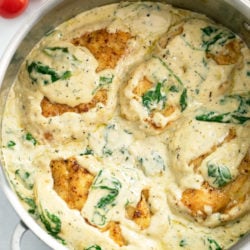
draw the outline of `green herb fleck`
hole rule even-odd
[[[105,144],[103,147],[102,152],[104,156],[110,156],[114,153],[112,151],[108,146],[109,138],[110,134],[109,136],[110,131],[114,129],[115,127],[115,125],[113,124],[109,124],[106,128],[104,132],[104,136]]]
[[[28,172],[23,172],[21,175],[20,172],[22,170],[19,169],[17,170],[16,170],[15,174],[22,177],[22,179],[26,179],[25,180],[29,178],[30,177],[30,173]]]
[[[60,77],[59,79],[64,80],[65,80],[71,77],[72,74],[71,71],[65,71]]]
[[[194,72],[199,76],[202,82],[206,80],[207,79],[203,76],[202,75],[202,74],[195,70]]]
[[[165,170],[166,168],[166,166],[164,160],[161,155],[154,151],[152,152],[151,152],[153,159],[157,164],[157,165],[161,167],[162,170]]]
[[[134,133],[126,129],[122,130],[126,133],[131,135],[132,134]]]
[[[34,146],[37,144],[37,140],[33,137],[31,133],[27,133],[25,136],[25,138],[26,140],[31,142]]]
[[[31,176],[29,172],[19,169],[18,168],[15,172],[15,176],[20,180],[21,180],[21,181],[26,188],[30,190],[33,189],[33,180],[30,178]]]
[[[103,249],[99,246],[97,245],[93,245],[89,247],[84,249],[85,250],[101,250]]]
[[[54,33],[56,32],[54,28],[50,28],[45,34],[45,36],[49,36]]]
[[[184,239],[182,239],[179,243],[180,248],[181,247],[185,247],[187,244],[186,240]]]
[[[100,76],[99,81],[100,85],[102,85],[111,84],[113,81],[114,75],[113,75],[110,77]]]
[[[8,148],[13,149],[16,144],[14,141],[10,140],[9,142],[8,140],[7,146]]]
[[[93,149],[92,149],[88,146],[87,146],[84,152],[80,154],[81,156],[86,155],[94,155],[94,153]]]
[[[101,76],[99,77],[99,81],[98,85],[92,92],[92,94],[95,94],[98,90],[108,86],[113,82],[114,75],[110,76],[112,77]]]
[[[250,71],[247,71],[247,76],[250,77]]]
[[[232,178],[229,168],[225,166],[219,166],[211,164],[208,164],[207,166],[207,170],[208,176],[214,178],[214,179],[213,183],[217,185],[218,187],[222,187],[224,186],[232,180]]]
[[[143,165],[144,161],[145,160],[141,157],[138,157],[137,159],[139,164],[142,165]]]
[[[106,144],[105,146],[104,146],[102,151],[103,155],[108,156],[112,156],[113,153],[111,149],[107,148]]]
[[[169,91],[172,92],[179,92],[179,88],[177,86],[173,85],[171,87],[170,85]]]
[[[124,155],[125,159],[126,162],[128,160],[130,156],[130,152],[128,150],[125,146],[122,147],[118,150]]]
[[[23,198],[23,200],[28,206],[29,204],[30,209],[28,209],[28,211],[30,214],[34,214],[36,213],[36,209],[37,207],[35,202],[34,199],[29,198],[25,197],[27,198]]]
[[[50,56],[50,51],[60,51],[64,53],[69,53],[69,51],[67,47],[48,47],[43,50],[44,52],[49,54]]]
[[[218,243],[214,240],[210,238],[207,239],[209,243],[209,250],[222,250],[222,249]]]
[[[181,80],[173,71],[163,60],[163,59],[154,55],[153,54],[153,58],[158,59],[164,68],[166,68],[168,72],[169,72],[171,76],[173,76],[180,86],[183,86],[183,84]]]
[[[185,88],[182,93],[180,97],[180,105],[182,113],[186,108],[187,106],[187,89]]]
[[[206,60],[203,56],[202,62],[205,68],[206,67],[207,67],[208,64],[207,59]]]

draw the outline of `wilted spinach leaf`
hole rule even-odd
[[[97,245],[92,245],[94,246],[91,246],[87,248],[84,249],[86,250],[102,250],[102,248],[101,247]]]
[[[36,210],[37,207],[35,202],[34,199],[29,198],[25,197],[24,199],[23,197],[23,201],[28,205],[29,205],[30,209],[29,207],[28,211],[30,214],[35,214]]]
[[[162,101],[162,108],[164,108],[166,99],[166,96],[161,92],[163,85],[163,84],[159,82],[156,86],[154,90],[150,90],[143,94],[142,99],[143,106],[144,106],[150,111],[159,103]]]
[[[115,200],[119,193],[120,187],[121,189],[121,184],[119,180],[113,177],[111,179],[103,178],[102,177],[102,171],[100,171],[100,172],[97,177],[97,178],[92,186],[92,189],[98,189],[107,190],[108,192],[108,194],[100,199],[96,205],[95,207],[97,208],[106,210],[108,206],[112,206],[113,205]]]
[[[37,140],[33,137],[31,133],[27,133],[25,136],[25,138],[26,140],[31,142],[34,146],[37,144]]]
[[[180,248],[181,247],[185,247],[187,244],[186,240],[184,239],[182,239],[179,243]]]
[[[10,140],[9,142],[8,140],[7,146],[8,148],[13,149],[16,144],[14,141]]]
[[[100,76],[99,78],[99,82],[98,85],[92,92],[92,94],[94,94],[99,90],[110,85],[113,81],[114,77],[114,75],[109,76],[111,77],[104,76]]]
[[[121,187],[122,186],[120,181],[116,178],[112,176],[104,176],[103,171],[102,169],[98,174],[91,188],[93,190],[103,190],[105,191],[103,196],[99,199],[94,207],[92,222],[97,225],[101,226],[105,225],[105,224],[107,220],[106,216],[108,212],[111,208],[115,206],[116,202],[116,199],[119,194]]]
[[[61,47],[55,46],[57,47],[47,47],[43,50],[46,54],[51,55],[51,52],[56,51],[60,51],[64,53],[69,53],[69,51],[67,47]]]
[[[42,210],[41,214],[40,212],[40,217],[41,221],[44,225],[49,234],[55,238],[56,239],[60,240],[63,243],[61,244],[66,244],[65,240],[63,239],[58,235],[61,231],[61,221],[59,217],[58,216],[51,213],[46,209],[47,210]]]
[[[243,116],[228,112],[226,113],[220,113],[212,111],[208,112],[203,113],[205,114],[198,115],[194,118],[199,121],[215,122],[222,123],[228,123],[239,124],[243,124],[247,121],[250,120],[250,117]]]
[[[33,82],[37,82],[38,78],[37,73],[42,75],[46,75],[50,76],[50,81],[46,80],[43,81],[44,85],[46,85],[52,82],[52,83],[57,81],[59,80],[63,80],[67,79],[71,77],[71,71],[66,71],[60,74],[53,69],[46,65],[38,61],[38,62],[33,61],[32,63],[27,66],[27,70],[29,74],[29,75]]]
[[[33,190],[33,180],[29,177],[31,177],[29,172],[25,171],[21,169],[17,169],[15,172],[15,176],[21,181],[26,188],[31,190],[32,188]]]
[[[211,51],[213,45],[217,44],[218,45],[222,46],[229,40],[231,40],[235,38],[235,34],[230,31],[225,29],[221,29],[217,27],[213,26],[208,26],[206,27],[201,29],[202,31],[202,46],[205,50],[207,52]]]
[[[237,108],[231,111],[225,112],[211,111],[207,111],[202,114],[195,116],[196,120],[203,121],[213,122],[224,123],[243,124],[249,120],[250,120],[250,96],[248,92],[247,94],[243,95],[228,95],[224,97],[219,100],[220,105],[225,105],[230,102],[234,100],[238,102]]]
[[[94,155],[94,153],[93,149],[91,149],[88,145],[83,153],[80,153],[81,156],[86,155]]]
[[[207,239],[209,243],[209,250],[222,250],[222,248],[220,246],[214,239],[209,238]]]
[[[187,90],[185,87],[180,97],[180,105],[182,113],[186,108],[187,106]]]
[[[208,164],[207,166],[207,170],[208,176],[214,178],[214,179],[213,183],[219,187],[223,187],[224,186],[232,180],[232,178],[229,168],[225,166],[219,166],[212,164]]]

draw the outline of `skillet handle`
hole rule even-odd
[[[21,241],[24,234],[28,229],[28,228],[21,220],[17,225],[12,236],[11,243],[11,249],[14,250],[20,250],[21,248]]]

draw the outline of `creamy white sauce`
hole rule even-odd
[[[205,222],[196,222],[188,214],[188,209],[180,201],[182,193],[187,188],[199,189],[205,180],[213,187],[215,181],[208,173],[207,168],[208,164],[227,166],[233,179],[238,175],[238,166],[249,149],[250,138],[249,120],[241,124],[198,121],[195,117],[210,111],[226,113],[239,109],[239,100],[235,98],[226,100],[218,87],[226,82],[230,85],[228,95],[247,94],[249,99],[250,83],[250,53],[248,48],[243,44],[241,64],[219,65],[213,60],[206,58],[202,43],[202,28],[215,24],[204,16],[157,3],[121,3],[95,9],[83,13],[61,25],[34,48],[22,66],[18,77],[10,92],[5,111],[2,131],[5,168],[11,183],[27,210],[43,225],[46,219],[55,229],[54,237],[71,249],[105,249],[153,250],[168,249],[227,249],[250,230],[249,205],[250,199],[247,195],[245,203],[226,214],[211,214],[211,207],[204,208],[210,215]],[[70,209],[54,190],[50,166],[51,159],[66,158],[73,157],[97,178],[90,190],[86,203],[81,211]],[[73,46],[70,39],[103,27],[112,33],[120,30],[131,33],[132,37],[129,41],[127,50],[114,69],[107,69],[97,73],[98,62],[87,48]],[[113,79],[107,87],[108,97],[106,105],[98,104],[88,112],[79,114],[68,112],[60,116],[46,118],[42,116],[40,103],[44,95],[55,103],[66,104],[71,107],[90,101],[96,91],[102,87],[100,78]],[[170,105],[181,106],[184,110],[178,109],[168,117],[157,111],[150,117],[148,108],[139,100],[135,98],[134,89],[143,76],[153,82],[165,84],[165,91],[161,90],[162,100],[151,104],[150,108],[161,110],[166,95]],[[149,189],[149,202],[152,215],[149,228],[142,230],[131,220],[127,218],[125,208],[128,204],[135,206],[140,201],[142,189]],[[94,226],[105,227],[110,220],[119,221],[123,236],[129,244],[120,247],[109,237],[108,232],[102,232]],[[231,129],[236,130],[236,138],[220,147],[202,161],[199,171],[195,172],[189,164],[192,160],[209,151],[213,146],[222,143]],[[96,205],[109,191],[100,188],[99,180],[106,186],[117,191],[114,203],[105,210],[98,209]],[[35,61],[54,69],[59,77],[55,82],[49,75],[26,69]],[[182,34],[170,39],[166,48],[159,47],[158,41],[168,35],[174,25],[184,24]],[[52,222],[50,215],[55,215],[61,222],[60,229],[56,228],[57,224]],[[157,130],[146,121],[149,117],[162,130]],[[53,134],[53,141],[47,141],[44,137],[44,133]],[[220,221],[223,216],[229,221],[223,226]],[[186,89],[187,99],[180,103],[184,96],[182,89]],[[242,113],[249,117],[249,107]],[[179,92],[175,90],[170,90],[173,85],[179,88]],[[220,50],[215,45],[211,50]],[[174,123],[168,127],[169,120]],[[155,86],[149,91],[156,91]],[[237,220],[229,220],[238,216]],[[50,49],[57,47],[62,49]]]

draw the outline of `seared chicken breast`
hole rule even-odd
[[[52,160],[50,164],[52,175],[54,182],[54,189],[58,194],[67,204],[71,209],[76,209],[80,211],[84,205],[85,201],[87,200],[89,189],[92,184],[94,177],[92,174],[87,171],[84,167],[80,166],[78,162],[73,157],[68,159],[62,159]]]
[[[72,43],[77,46],[83,46],[89,49],[92,54],[94,55],[98,62],[98,67],[96,70],[97,72],[101,71],[105,69],[111,69],[115,68],[119,59],[123,56],[126,51],[127,45],[128,40],[132,37],[128,32],[118,31],[114,33],[109,33],[106,29],[103,29],[83,34],[81,37],[72,39]]]

